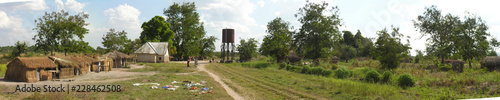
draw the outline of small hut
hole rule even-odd
[[[168,42],[147,42],[134,52],[137,56],[137,62],[151,62],[155,63],[160,62],[169,62],[170,58],[168,47]]]
[[[50,56],[51,59],[58,64],[58,68],[60,69],[59,73],[59,77],[60,79],[69,78],[73,77],[75,75],[79,75],[88,73],[90,68],[86,66],[82,63],[76,60],[69,56],[57,56],[59,57],[54,56]]]
[[[99,62],[98,60],[87,56],[83,56],[84,55],[80,56],[71,56],[71,58],[80,63],[80,67],[83,68],[80,72],[82,73],[80,74],[86,74],[91,71],[92,71],[91,68],[93,63]]]
[[[17,57],[7,65],[7,69],[5,75],[5,79],[7,80],[24,82],[28,82],[28,83],[47,80],[52,80],[53,75],[52,72],[54,72],[57,67],[57,65],[51,60],[47,57]]]
[[[126,60],[132,58],[126,54],[120,52],[116,50],[113,51],[108,53],[102,56],[111,57],[109,58],[113,59],[113,66],[111,67],[116,68],[123,68],[121,67],[126,66]]]

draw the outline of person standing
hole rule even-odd
[[[188,57],[187,62],[187,67],[190,67],[190,63],[189,65],[191,57]]]
[[[198,62],[197,58],[193,59],[195,60],[195,68],[196,66],[197,68]]]

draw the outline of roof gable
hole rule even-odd
[[[15,60],[11,62],[8,64],[13,63],[14,63],[18,61],[18,63],[20,63],[28,68],[56,68],[57,66],[52,60],[47,57],[18,57],[14,59]]]
[[[146,43],[133,53],[138,53],[151,54],[164,55],[168,55],[168,42],[148,42]]]

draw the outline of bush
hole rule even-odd
[[[327,70],[325,69],[322,74],[322,76],[328,76],[332,74],[334,72],[331,70]]]
[[[331,65],[331,70],[336,70],[338,67],[338,65],[334,64]]]
[[[414,86],[415,83],[411,75],[407,74],[404,74],[399,76],[397,82],[398,80],[398,85],[404,89],[408,88],[406,87],[410,87]]]
[[[311,74],[311,68],[307,65],[303,67],[301,71],[301,73],[306,74]]]
[[[384,83],[388,83],[390,81],[392,74],[390,71],[385,71],[382,76],[382,80],[380,80]]]
[[[380,74],[375,70],[371,70],[369,71],[364,75],[366,75],[365,78],[366,81],[376,83],[380,80]]]
[[[452,67],[448,64],[441,64],[438,66],[438,70],[441,71],[447,71],[451,69]]]
[[[340,79],[348,78],[348,77],[352,76],[352,71],[349,70],[341,67],[341,68],[336,69],[334,72],[336,77]]]
[[[321,67],[313,67],[311,70],[312,74],[317,75],[321,75],[323,73],[324,69]]]
[[[288,65],[285,63],[280,63],[279,69],[282,69],[286,67]]]

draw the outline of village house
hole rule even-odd
[[[168,50],[168,42],[148,42],[144,44],[144,45],[134,52],[137,56],[137,62],[151,62],[155,63],[160,62],[168,62],[169,60],[169,55],[170,57]]]
[[[41,81],[48,80],[52,80],[53,74],[52,72],[55,72],[57,66],[52,60],[47,57],[17,57],[12,61],[8,63],[6,72],[5,77],[6,80],[22,82],[28,82],[28,83]]]

